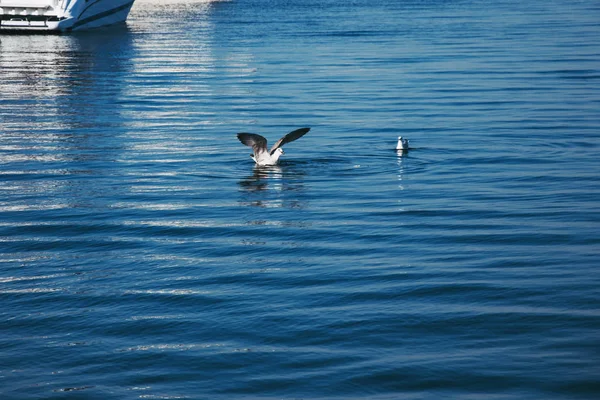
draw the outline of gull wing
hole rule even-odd
[[[267,139],[260,135],[251,133],[238,133],[237,136],[241,143],[247,146],[252,147],[255,157],[260,153],[267,151]]]
[[[281,147],[285,144],[294,141],[298,139],[307,133],[310,129],[311,128],[302,128],[295,130],[287,134],[277,141],[271,149],[270,152],[271,156],[275,151],[276,149]],[[266,147],[266,143],[265,141],[265,145]]]

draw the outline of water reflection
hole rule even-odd
[[[27,121],[33,122],[36,127],[50,124],[48,113],[53,110],[60,118],[53,119],[52,123],[66,124],[79,122],[91,105],[83,99],[106,94],[111,95],[107,100],[113,100],[119,89],[118,84],[106,85],[108,78],[122,76],[128,67],[128,63],[134,50],[130,31],[125,25],[108,30],[74,35],[12,35],[0,37],[0,68],[3,72],[3,79],[0,83],[0,95],[3,101],[8,103],[8,108],[3,107],[2,116],[5,121],[20,123]],[[25,104],[34,107],[22,107]]]
[[[0,37],[0,67],[5,79],[0,80],[0,119],[2,123],[2,146],[0,150],[1,174],[10,179],[1,185],[2,192],[13,195],[10,204],[25,209],[52,209],[70,207],[81,207],[95,202],[101,189],[91,184],[90,176],[106,175],[112,163],[124,149],[119,137],[122,124],[117,105],[131,67],[130,60],[135,50],[131,33],[125,25],[111,29],[72,35],[13,35]],[[14,202],[18,198],[23,198],[22,202]]]
[[[397,178],[399,182],[398,186],[399,186],[400,190],[404,190],[404,183],[405,167],[404,163],[406,162],[406,158],[408,157],[408,150],[398,150],[396,151],[397,155],[397,163],[398,167]]]
[[[283,172],[280,166],[263,166],[259,167],[255,166],[252,175],[239,182],[240,187],[249,192],[258,192],[268,190],[271,183],[277,191],[277,187],[281,188],[281,183],[283,176]]]
[[[251,175],[238,182],[244,197],[240,200],[241,204],[265,208],[305,208],[308,202],[302,198],[302,193],[305,192],[304,177],[305,173],[301,171],[293,169],[288,166],[284,167],[278,166],[259,167],[255,166]]]

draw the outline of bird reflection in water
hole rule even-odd
[[[285,166],[254,166],[252,175],[240,180],[238,183],[244,195],[240,202],[241,204],[246,205],[264,208],[306,208],[306,201],[301,198],[304,191],[304,173],[290,169]]]
[[[404,165],[406,153],[405,151],[398,151],[397,153],[397,157],[398,171],[397,176],[399,184],[398,185],[400,189],[400,190],[404,190],[404,183],[403,185],[405,169]]]
[[[269,189],[269,185],[280,186],[283,176],[283,172],[281,166],[267,166],[257,167],[259,166],[253,168],[253,174],[239,182],[241,188],[248,192],[260,192]]]

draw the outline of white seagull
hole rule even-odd
[[[396,150],[400,151],[404,151],[409,149],[409,140],[404,138],[401,136],[399,136],[396,148]]]
[[[270,150],[267,150],[267,139],[260,135],[251,133],[238,133],[237,136],[240,141],[247,146],[252,147],[253,151],[252,158],[258,166],[269,166],[277,164],[281,155],[285,153],[281,147],[285,144],[297,140],[308,132],[311,128],[300,128],[289,133],[278,140]]]

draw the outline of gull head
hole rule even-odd
[[[276,163],[283,154],[285,154],[284,150],[281,148],[277,148],[273,153],[271,156],[272,160]]]

